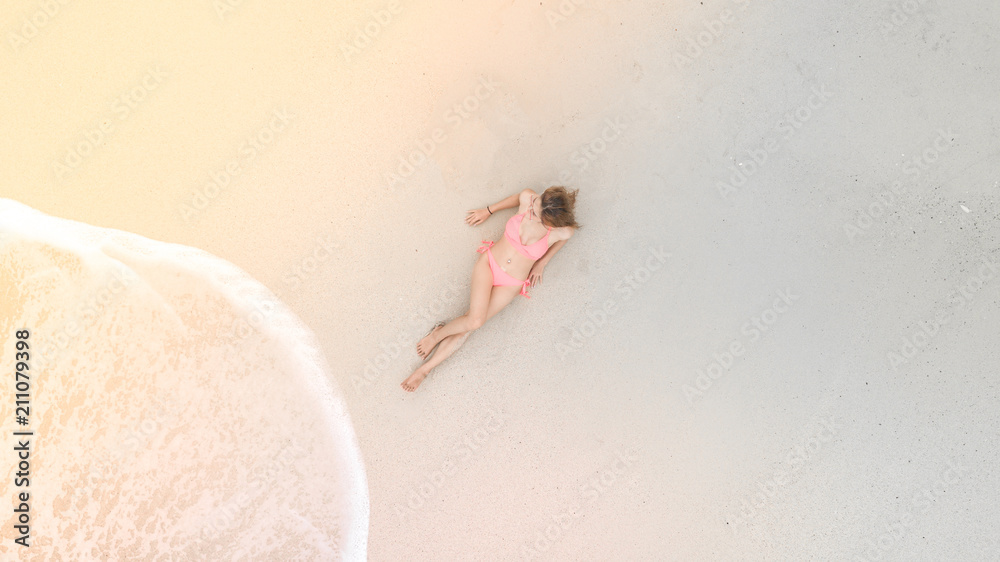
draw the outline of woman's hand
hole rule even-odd
[[[485,221],[491,214],[488,210],[484,209],[476,209],[467,211],[467,216],[465,220],[466,223],[472,226],[478,225]]]
[[[540,262],[536,261],[529,272],[528,276],[528,280],[530,281],[529,285],[534,286],[540,284],[542,280],[542,277],[545,265]]]

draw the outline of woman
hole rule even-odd
[[[507,221],[504,235],[496,243],[484,240],[478,251],[483,254],[477,261],[472,273],[470,306],[467,313],[447,323],[439,323],[417,345],[417,353],[426,360],[400,386],[410,392],[417,388],[428,374],[462,345],[470,332],[480,327],[520,294],[528,298],[527,287],[541,283],[544,267],[579,227],[573,213],[577,190],[568,191],[563,187],[550,187],[540,196],[528,188],[484,209],[469,210],[466,219],[467,224],[477,226],[498,211],[518,206],[518,212]],[[427,360],[433,350],[435,356]]]

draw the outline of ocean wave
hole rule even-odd
[[[135,559],[139,560],[240,559],[366,559],[369,509],[366,477],[353,428],[335,380],[312,332],[266,288],[233,265],[195,248],[150,240],[134,234],[51,217],[13,201],[0,198],[0,341],[0,364],[9,373],[15,364],[15,331],[29,329],[31,408],[27,429],[31,430],[30,486],[14,486],[15,466],[8,461],[3,498],[30,491],[30,549],[4,540],[0,552],[26,559]],[[0,403],[0,420],[14,426],[14,400]],[[4,528],[17,524],[12,516]]]

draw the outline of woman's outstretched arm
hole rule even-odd
[[[533,264],[528,276],[530,282],[530,286],[534,286],[540,284],[545,266],[566,242],[568,238],[553,243],[548,249],[544,255]]]
[[[473,226],[480,224],[497,211],[517,207],[520,205],[520,200],[526,193],[531,194],[531,190],[526,189],[518,193],[505,198],[498,202],[490,204],[486,208],[470,210],[467,212],[466,222]]]

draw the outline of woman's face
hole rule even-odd
[[[544,224],[541,217],[541,208],[542,206],[541,197],[536,195],[537,196],[533,196],[528,212],[528,218],[531,220],[541,222]]]

